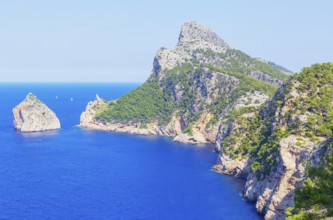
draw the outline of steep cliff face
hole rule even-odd
[[[33,94],[29,93],[24,101],[23,101],[13,109],[14,121],[14,127],[18,130],[22,132],[31,132],[51,130],[60,129],[60,124],[59,120],[54,112],[50,109],[35,96]]]
[[[146,83],[117,100],[102,104],[106,107],[101,111],[95,112],[95,117],[90,117],[87,124],[85,118],[86,113],[91,111],[89,105],[81,120],[82,127],[140,134],[153,134],[174,136],[176,141],[195,144],[200,143],[215,142],[218,133],[222,124],[227,124],[231,114],[236,110],[247,109],[252,111],[266,101],[269,97],[273,95],[278,85],[287,79],[287,75],[269,65],[254,59],[242,52],[231,48],[215,33],[211,29],[196,22],[189,22],[182,26],[177,45],[174,49],[161,48],[156,55],[152,73]]]
[[[303,72],[294,76],[285,85],[281,87],[270,102],[258,112],[248,115],[239,115],[229,126],[218,141],[221,149],[219,163],[214,168],[219,172],[248,177],[244,191],[244,196],[250,200],[257,201],[256,206],[257,210],[265,215],[265,219],[286,219],[286,209],[294,205],[295,189],[301,187],[307,175],[307,171],[314,163],[319,166],[317,161],[325,161],[325,153],[318,153],[327,148],[327,144],[331,138],[333,125],[333,92],[333,65],[329,64],[315,65],[310,68],[305,68]],[[302,208],[310,214],[317,213],[317,219],[325,216],[328,210],[323,204],[317,203],[310,206],[296,207],[290,215],[299,213]],[[333,193],[328,200],[333,202]],[[320,211],[313,209],[318,204]],[[331,166],[328,171],[332,172]]]

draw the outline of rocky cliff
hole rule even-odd
[[[60,129],[60,123],[55,113],[50,109],[43,103],[33,94],[29,93],[24,101],[23,101],[13,109],[14,121],[14,127],[18,130],[22,132],[33,132],[51,130]]]
[[[309,176],[309,171],[313,165],[319,166],[322,172],[327,172],[332,177],[333,167],[325,166],[325,159],[328,154],[328,146],[331,141],[333,124],[333,94],[333,64],[327,63],[306,68],[300,73],[295,75],[277,91],[272,100],[259,111],[250,115],[246,114],[240,115],[228,125],[224,133],[219,134],[218,144],[221,150],[219,162],[214,168],[219,172],[247,177],[247,181],[244,190],[244,196],[252,201],[256,201],[256,207],[259,212],[265,214],[265,219],[285,219],[288,213],[290,219],[320,219],[329,216],[332,211],[333,199],[333,182],[331,178],[324,187],[320,186],[322,183],[316,175]],[[302,189],[304,180],[311,178],[317,180],[317,185],[312,182],[307,187],[307,191],[301,195],[296,189]],[[291,211],[287,212],[288,207],[294,207]],[[295,189],[297,199],[295,204]],[[322,199],[323,193],[327,198]]]
[[[97,100],[87,106],[86,112],[82,114],[80,125],[82,127],[140,134],[153,134],[175,136],[174,140],[186,143],[200,143],[215,142],[221,124],[227,123],[232,112],[240,109],[252,111],[268,100],[274,93],[277,87],[287,79],[287,75],[269,65],[255,59],[240,51],[233,49],[211,29],[196,22],[190,22],[182,25],[178,43],[174,49],[161,48],[157,53],[154,59],[152,72],[148,80],[141,86],[117,100],[103,103]]]

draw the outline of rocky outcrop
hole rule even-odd
[[[83,127],[93,126],[93,125],[95,122],[95,120],[94,120],[97,113],[107,106],[107,102],[99,97],[97,94],[96,97],[95,101],[93,101],[89,102],[86,108],[86,112],[85,110],[81,115],[80,120],[80,126]]]
[[[252,201],[257,201],[256,206],[257,210],[261,213],[264,213],[266,219],[283,219],[286,217],[285,210],[294,204],[294,191],[297,186],[301,185],[305,177],[306,165],[310,160],[313,153],[320,147],[306,138],[302,138],[302,143],[305,145],[299,146],[295,145],[300,137],[292,135],[281,140],[279,144],[280,149],[276,158],[279,162],[276,166],[276,171],[269,174],[269,175],[262,179],[258,179],[256,175],[252,172],[249,176],[245,187],[244,196]]]
[[[204,26],[197,22],[187,22],[182,25],[180,34],[179,36],[177,48],[181,50],[185,47],[183,45],[188,43],[189,42],[190,42],[192,47],[192,51],[193,51],[198,48],[209,48],[215,51],[219,51],[219,52],[229,48],[229,47],[223,39],[219,36],[211,29],[205,26]],[[196,45],[195,47],[192,45]]]
[[[269,96],[266,94],[261,93],[261,92],[256,91],[254,92],[249,92],[239,98],[236,102],[234,109],[240,109],[246,107],[258,107],[262,105],[267,101],[269,100]]]
[[[163,78],[166,69],[167,70],[173,69],[173,68],[182,64],[191,62],[190,60],[194,59],[198,62],[203,62],[207,64],[213,63],[217,63],[221,58],[214,59],[209,57],[205,56],[205,51],[212,51],[215,53],[225,53],[230,47],[214,32],[209,28],[202,25],[196,22],[189,22],[182,25],[178,43],[174,49],[161,48],[157,53],[154,60],[154,72],[158,78]]]
[[[18,130],[22,132],[32,132],[52,130],[58,129],[60,128],[60,124],[59,120],[54,112],[50,109],[43,103],[33,94],[29,93],[24,101],[23,101],[13,109],[14,121],[14,127]]]
[[[281,86],[282,84],[281,80],[275,79],[267,74],[264,73],[259,71],[251,71],[253,70],[247,72],[247,74],[253,78],[257,79],[264,82],[267,82],[274,85]]]

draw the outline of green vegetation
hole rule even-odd
[[[180,113],[188,123],[188,124],[192,122],[197,120],[201,113],[200,109],[197,111],[191,111],[191,109],[197,100],[198,99],[197,94],[194,90],[195,87],[201,85],[195,85],[196,82],[192,79],[199,79],[202,72],[203,67],[205,66],[193,64],[184,64],[167,71],[166,75],[168,76],[163,83],[166,85],[164,90],[173,88],[173,86],[178,85],[182,85],[182,99],[178,102],[176,107],[180,109]],[[215,114],[214,118],[212,118],[207,127],[212,125],[217,122],[220,116],[228,107],[233,105],[236,100],[248,92],[252,92],[259,91],[270,96],[274,94],[277,89],[277,87],[268,83],[257,80],[250,77],[242,73],[233,72],[226,70],[217,68],[212,66],[207,66],[211,71],[216,72],[223,73],[234,77],[239,79],[239,83],[235,89],[230,94],[224,93],[220,93],[217,98],[214,99],[213,103],[206,107]],[[172,93],[169,90],[168,93]]]
[[[122,123],[131,122],[146,124],[158,120],[160,124],[164,124],[169,121],[174,109],[174,103],[170,101],[170,97],[168,93],[164,93],[159,87],[158,81],[154,80],[150,80],[141,86],[127,94],[123,96],[115,102],[110,102],[108,108],[96,115],[97,119],[109,122],[118,122]]]
[[[203,54],[208,58],[215,59],[218,57],[220,61],[213,65],[233,72],[236,72],[246,74],[250,71],[259,71],[267,74],[276,79],[280,80],[284,82],[288,80],[289,76],[271,65],[260,61],[257,59],[250,56],[239,50],[231,49],[228,50],[224,53],[217,53],[209,49],[198,49],[197,51]],[[195,60],[192,62],[196,62]]]
[[[265,178],[272,170],[275,171],[277,162],[276,159],[279,149],[279,141],[283,138],[287,137],[288,133],[284,131],[283,131],[281,127],[278,127],[273,134],[270,134],[270,126],[266,123],[262,128],[260,132],[264,134],[263,142],[260,144],[262,145],[257,148],[260,149],[256,152],[257,156],[251,165],[250,168],[252,172],[256,173],[258,179],[263,178]]]
[[[320,64],[314,65],[309,68],[305,68],[302,73],[296,75],[295,77],[301,84],[296,89],[300,92],[306,92],[308,96],[297,99],[296,102],[301,103],[294,111],[299,111],[302,113],[306,112],[310,115],[308,119],[306,124],[301,124],[297,126],[303,128],[298,130],[301,132],[306,132],[308,137],[319,136],[324,137],[328,137],[332,136],[333,122],[333,109],[332,105],[333,97],[333,63],[326,63],[324,64]]]
[[[227,113],[228,120],[239,126],[238,129],[234,130],[229,136],[222,141],[223,147],[223,152],[229,155],[233,158],[253,156],[257,152],[259,148],[266,139],[265,138],[267,134],[268,127],[264,125],[264,120],[262,116],[258,114],[259,110],[255,107],[251,106],[252,107],[244,107]],[[249,92],[259,91],[272,97],[276,91],[277,87],[268,83],[254,79],[244,74],[230,71],[209,66],[210,70],[227,74],[236,78],[239,79],[239,84],[237,87],[228,97],[220,98],[209,107],[217,114],[221,114],[226,107],[234,104],[237,99]],[[242,116],[246,113],[252,113],[251,112],[255,113],[254,117],[247,118]],[[214,118],[212,122],[208,124],[218,121]],[[271,164],[273,163],[273,159],[269,159]],[[268,148],[264,151],[268,151],[272,148]],[[262,157],[265,157],[263,153]]]
[[[326,164],[318,167],[314,167],[310,168],[307,172],[307,177],[302,188],[298,188],[295,193],[295,206],[287,210],[288,220],[308,219],[309,220],[325,219],[328,217],[333,217],[333,152],[333,145],[332,143],[328,145],[330,154],[326,156]]]
[[[232,66],[231,71],[240,72],[244,72],[244,71],[253,70],[257,70],[267,74],[273,77],[282,81],[287,81],[289,77],[289,76],[276,69],[270,65],[269,65],[258,60],[246,54],[239,50],[234,50],[232,49],[227,52],[227,55],[232,58],[237,56],[237,60],[232,62],[232,60],[230,61],[231,65]],[[243,71],[239,71],[241,70],[235,68],[239,68],[239,65],[234,65],[236,64],[243,64],[243,69]],[[247,64],[251,67],[246,67],[248,66],[244,64]]]
[[[226,69],[222,69],[211,66],[208,67],[211,71],[223,73],[239,79],[239,84],[234,86],[231,93],[220,92],[210,105],[205,106],[205,101],[196,90],[206,80],[202,74],[203,68],[206,66],[201,64],[198,61],[177,66],[160,74],[164,74],[164,78],[158,79],[153,74],[146,83],[117,100],[109,103],[108,107],[98,113],[95,117],[99,120],[107,122],[126,123],[137,123],[141,128],[145,128],[148,123],[157,121],[161,125],[167,124],[170,120],[173,114],[177,109],[177,114],[181,115],[188,127],[186,131],[190,133],[191,129],[190,124],[198,120],[204,110],[208,110],[214,114],[214,116],[205,127],[208,128],[218,122],[222,114],[230,114],[230,108],[238,98],[244,95],[248,92],[260,91],[272,97],[277,88],[276,86],[257,80],[246,75],[247,71],[252,70],[264,71],[268,74],[284,81],[284,74],[268,65],[260,62],[239,51],[234,50],[230,50],[223,56],[230,56],[235,58],[230,58]],[[181,91],[180,97],[176,98],[175,91]],[[228,85],[228,81],[223,81],[219,82]],[[245,61],[252,64],[244,63]],[[216,55],[222,56],[220,53]]]
[[[245,113],[257,112],[259,110],[256,107],[252,106],[248,107],[244,107],[239,109],[237,109],[231,112],[231,114],[229,116],[230,119],[234,121],[238,119],[237,118],[244,114]]]
[[[199,78],[202,70],[200,66],[188,64],[184,64],[176,67],[170,70],[168,70],[166,74],[167,76],[164,82],[162,82],[164,85],[164,91],[172,94],[172,91],[177,84],[181,90],[182,95],[181,96],[181,100],[174,100],[176,104],[176,108],[179,110],[179,114],[182,115],[188,125],[192,122],[197,120],[200,115],[200,111],[193,111],[193,106],[197,100],[197,94],[195,90],[195,82],[192,78]]]
[[[244,107],[231,113],[230,117],[233,121],[233,125],[236,125],[232,132],[222,142],[223,146],[222,151],[230,156],[235,159],[241,156],[244,158],[255,156],[255,155],[258,150],[258,148],[264,140],[265,136],[262,132],[261,134],[263,122],[262,116],[258,115],[258,110],[254,107]],[[244,114],[246,113],[254,113],[254,116],[250,117],[245,117]]]
[[[248,92],[260,91],[272,97],[276,91],[278,87],[271,84],[257,80],[242,73],[238,72],[233,72],[228,70],[217,68],[213,66],[209,66],[208,68],[213,71],[227,74],[236,78],[240,80],[240,84],[237,89],[237,93],[235,95],[236,98],[238,98],[243,95],[244,95]]]
[[[266,137],[260,147],[258,147],[257,157],[251,165],[251,171],[257,173],[257,175],[263,177],[269,173],[272,169],[274,170],[276,162],[276,158],[279,148],[279,143],[281,139],[292,134],[301,136],[305,135],[315,142],[319,137],[328,138],[332,137],[333,123],[333,111],[332,107],[333,97],[333,63],[325,63],[323,64],[317,64],[305,69],[300,73],[293,76],[291,80],[286,86],[283,92],[276,95],[274,104],[266,111],[264,116],[265,120],[265,126],[263,126],[261,133],[265,133]],[[305,94],[299,98],[289,101],[290,109],[285,115],[284,120],[289,122],[292,116],[294,117],[298,115],[308,115],[306,120],[297,120],[291,123],[288,123],[285,128],[278,127],[273,134],[269,133],[271,122],[275,116],[277,109],[284,105],[287,100],[295,98],[287,94],[294,87],[301,93]],[[295,145],[302,146],[302,142],[298,141]]]
[[[190,135],[193,135],[193,128],[194,122],[192,122],[187,126],[189,127],[185,128],[183,132]]]
[[[225,112],[228,106],[232,106],[235,102],[238,99],[242,96],[247,94],[248,92],[252,92],[259,91],[271,97],[273,96],[277,89],[277,87],[268,83],[257,80],[246,75],[241,73],[233,72],[211,66],[207,67],[212,71],[226,74],[234,77],[239,79],[239,83],[235,89],[229,94],[222,93],[212,104],[208,106],[208,109],[216,115],[209,123],[209,125],[216,123],[218,120],[216,116],[220,116],[223,113],[229,115],[229,119],[232,120],[244,113],[253,112],[254,107],[242,108],[243,113],[237,110],[234,112]]]

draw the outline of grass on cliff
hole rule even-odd
[[[245,107],[238,110],[232,112],[231,117],[234,127],[231,133],[229,133],[227,137],[222,140],[222,146],[223,144],[222,152],[229,155],[234,159],[240,157],[246,158],[251,157],[256,155],[258,148],[265,138],[264,133],[262,133],[261,127],[263,123],[263,119],[258,113],[258,109],[254,107]],[[255,115],[251,117],[244,117],[244,113],[251,113]]]
[[[239,50],[232,49],[228,49],[225,53],[217,53],[209,49],[198,49],[197,51],[201,53],[206,57],[214,59],[217,57],[222,61],[216,63],[216,66],[219,66],[220,68],[228,70],[232,72],[236,72],[246,74],[250,71],[259,71],[265,73],[270,76],[281,81],[286,82],[290,76],[269,64],[262,62],[255,58],[253,58],[245,53]]]
[[[156,80],[148,81],[141,86],[118,99],[116,102],[110,102],[109,107],[95,116],[97,119],[108,122],[129,123],[140,123],[147,124],[155,121],[159,121],[159,123],[167,123],[170,119],[172,115],[173,111],[173,102],[169,102],[169,94],[163,92],[160,88]]]

